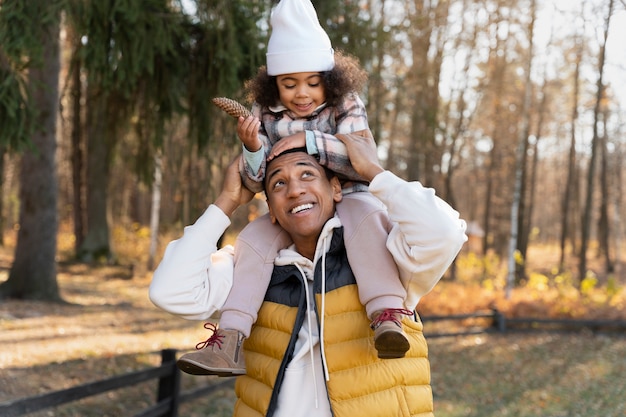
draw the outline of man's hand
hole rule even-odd
[[[306,136],[305,132],[298,132],[298,133],[285,137],[280,140],[273,145],[271,152],[268,156],[267,161],[271,160],[275,157],[288,150],[292,149],[301,148],[306,146]]]
[[[226,171],[222,189],[214,204],[220,208],[229,218],[239,206],[249,203],[255,194],[246,188],[243,184],[240,173],[239,166],[242,157],[239,154],[230,164]]]
[[[248,116],[247,118],[241,117],[238,118],[237,129],[237,133],[239,138],[249,152],[255,152],[261,149],[262,143],[258,136],[258,133],[260,125],[260,120],[253,116]]]
[[[356,172],[366,179],[367,181],[371,181],[377,174],[384,171],[379,161],[377,154],[377,150],[375,142],[371,133],[365,134],[359,132],[348,134],[337,134],[336,137],[344,143],[347,149],[348,156],[352,165]]]

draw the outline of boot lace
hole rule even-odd
[[[212,346],[216,344],[220,349],[223,342],[224,335],[218,332],[218,326],[212,323],[208,322],[204,324],[204,328],[212,332],[211,336],[207,339],[198,343],[195,348],[198,350],[204,349],[203,348]]]
[[[412,316],[414,312],[406,309],[390,308],[382,311],[379,316],[374,319],[370,325],[371,329],[374,330],[380,326],[383,322],[388,321],[392,321],[401,327],[401,319],[397,316],[402,315]]]

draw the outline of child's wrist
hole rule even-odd
[[[305,130],[305,144],[307,151],[308,155],[317,155],[319,152],[317,146],[315,134],[314,132],[309,130]]]
[[[262,143],[260,141],[256,144],[245,144],[244,142],[244,147],[245,147],[247,151],[254,153],[260,151],[262,147]]]

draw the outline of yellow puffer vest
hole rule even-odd
[[[403,319],[403,327],[409,338],[411,347],[405,358],[380,360],[373,344],[373,334],[364,308],[359,301],[357,287],[345,255],[341,233],[335,233],[326,261],[326,293],[324,317],[325,323],[323,339],[326,362],[330,377],[327,386],[332,411],[335,417],[432,417],[433,405],[427,347],[422,331],[422,323],[408,318]],[[268,292],[250,336],[244,344],[246,358],[247,374],[237,378],[235,389],[238,398],[234,413],[234,417],[256,417],[273,415],[276,405],[277,393],[280,389],[287,363],[284,359],[293,350],[298,332],[304,318],[303,289],[295,290],[294,279],[303,284],[302,277],[295,267],[276,267]],[[319,280],[321,266],[317,263],[314,288],[319,316],[321,301]]]

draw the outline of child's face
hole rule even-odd
[[[277,84],[281,103],[299,117],[307,117],[319,106],[325,102],[325,94],[322,77],[319,72],[305,72],[301,73],[283,74],[277,76]]]

